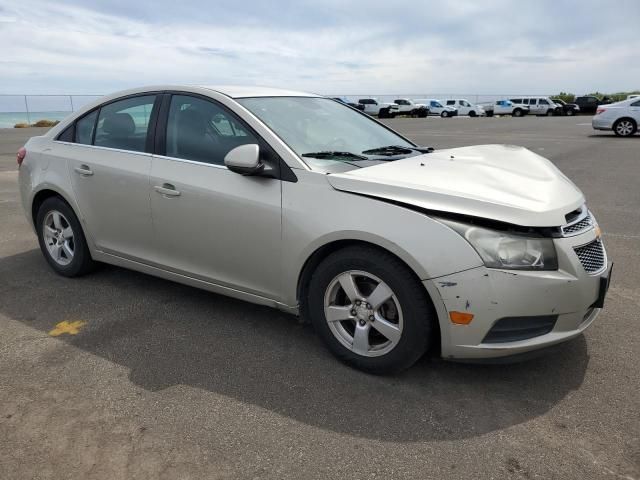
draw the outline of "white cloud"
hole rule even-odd
[[[396,10],[387,2],[366,2],[350,10],[341,2],[328,2],[312,15],[297,5],[296,18],[286,17],[274,3],[268,16],[264,4],[255,4],[261,16],[244,15],[242,11],[228,11],[222,20],[211,17],[218,5],[203,4],[203,17],[172,15],[141,19],[117,10],[118,2],[90,7],[38,0],[3,6],[0,0],[0,17],[15,20],[0,24],[1,65],[0,93],[104,93],[131,86],[159,83],[231,83],[272,85],[334,94],[347,93],[546,93],[562,89],[576,91],[633,89],[640,76],[634,37],[633,15],[620,18],[615,30],[609,27],[593,30],[594,21],[585,25],[593,31],[587,33],[568,22],[563,30],[543,6],[522,8],[522,2],[498,0],[481,5],[471,1],[446,2],[425,7],[413,2]]]

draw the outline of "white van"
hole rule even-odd
[[[561,113],[561,107],[560,107],[548,97],[527,97],[511,98],[512,103],[528,106],[530,114],[537,115],[543,115],[552,116]]]
[[[468,100],[464,99],[448,99],[440,101],[447,106],[452,107],[457,109],[459,115],[467,115],[471,117],[482,116],[485,114],[484,110],[482,106],[478,105],[471,104]]]

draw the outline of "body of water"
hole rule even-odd
[[[61,120],[72,113],[67,111],[48,111],[46,112],[29,112],[29,115],[25,112],[0,112],[0,128],[11,128],[18,123],[35,123],[39,120]]]

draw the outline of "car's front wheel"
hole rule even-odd
[[[566,115],[569,116],[573,116],[575,113],[573,109],[569,109],[567,110],[566,111]]]
[[[407,368],[417,361],[428,349],[435,315],[423,286],[408,267],[391,254],[372,247],[349,247],[331,254],[319,265],[312,276],[308,292],[308,311],[315,329],[331,350],[338,358],[352,366],[376,374],[393,373]]]
[[[522,117],[523,115],[523,110],[518,108],[516,108],[513,112],[513,116],[516,117]]]
[[[616,121],[613,126],[614,133],[618,136],[624,137],[633,135],[637,130],[637,124],[631,119],[627,118],[623,118]]]
[[[441,113],[441,117],[443,118],[447,118],[449,115],[450,114],[446,111],[444,111]]]
[[[47,261],[56,273],[68,277],[78,276],[89,272],[95,265],[92,259],[80,224],[75,214],[68,204],[58,197],[50,197],[40,206],[36,217],[36,229],[41,250]]]

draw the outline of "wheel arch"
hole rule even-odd
[[[419,273],[412,267],[408,261],[396,252],[370,241],[352,238],[347,239],[338,239],[330,241],[317,248],[308,256],[301,269],[298,276],[296,295],[298,302],[300,316],[304,319],[310,318],[306,310],[307,306],[305,301],[306,293],[314,271],[321,262],[330,255],[335,252],[348,247],[359,246],[373,248],[392,256],[405,265],[412,274],[415,280],[422,285],[422,282]],[[430,292],[425,288],[423,288],[424,294],[432,309],[435,321],[433,326],[434,330],[433,341],[432,347],[434,352],[439,352],[441,344],[441,336],[440,319],[433,299]]]
[[[57,197],[64,201],[72,210],[79,219],[80,219],[79,213],[72,203],[64,194],[50,186],[44,186],[33,195],[30,211],[32,223],[35,226],[38,211],[41,206],[48,198]]]

